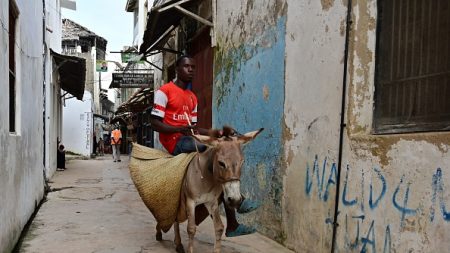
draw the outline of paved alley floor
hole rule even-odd
[[[155,220],[140,198],[129,176],[128,165],[128,157],[123,157],[122,163],[114,163],[109,155],[90,160],[70,160],[67,164],[67,170],[55,174],[51,180],[50,186],[53,191],[48,194],[47,200],[42,206],[31,225],[19,252],[24,253],[59,253],[63,252],[98,253],[119,253],[152,252],[158,253],[175,252],[173,230],[163,235],[164,242],[155,241]],[[291,252],[275,242],[259,234],[231,238],[223,237],[222,252],[227,253],[241,252],[246,253],[275,253]],[[214,239],[212,224],[209,220],[201,224],[197,230],[195,252],[212,252]],[[181,227],[184,247],[187,248],[186,222]]]

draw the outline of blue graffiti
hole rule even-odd
[[[305,190],[307,195],[309,196],[312,190],[314,181],[316,181],[317,185],[318,197],[325,202],[328,201],[330,190],[330,185],[336,185],[337,177],[337,170],[335,162],[332,164],[330,172],[326,185],[325,184],[325,177],[327,166],[327,158],[324,159],[322,167],[322,172],[320,172],[319,165],[318,157],[316,154],[314,161],[312,171],[308,163],[307,165],[306,174],[306,179]]]
[[[370,244],[372,248],[372,251],[370,252],[376,252],[376,243],[374,227],[374,220],[372,220],[371,224],[367,233],[366,237],[362,237],[361,239],[362,245],[361,253],[366,253],[367,251],[367,245]],[[371,237],[371,239],[368,238]]]
[[[309,164],[307,164],[306,177],[306,183],[305,185],[306,189],[306,194],[309,196],[311,192],[313,183],[312,178],[310,182],[310,169]],[[315,159],[313,164],[312,177],[313,177],[315,173],[317,176],[317,185],[319,185],[319,175],[317,161],[318,163],[318,157],[316,154]]]
[[[444,200],[444,185],[442,179],[442,172],[441,168],[438,168],[435,174],[433,175],[432,180],[432,204],[430,212],[430,220],[434,222],[435,212],[435,208],[437,196],[439,197],[440,205],[440,209],[442,214],[445,221],[450,221],[450,212],[447,212],[446,207]]]
[[[404,220],[406,215],[415,215],[417,210],[408,208],[407,205],[409,199],[409,195],[410,183],[407,183],[406,191],[404,196],[403,198],[403,202],[402,207],[397,201],[397,194],[399,193],[400,187],[403,183],[404,177],[403,175],[402,177],[399,184],[395,190],[393,196],[392,195],[392,200],[394,207],[400,211],[401,213],[400,227],[404,227]]]
[[[331,184],[336,185],[337,175],[337,170],[336,165],[337,164],[333,163],[331,169],[331,170],[328,181],[326,187],[326,189],[324,195],[323,200],[326,201],[328,200],[329,192],[329,188]]]
[[[350,249],[355,249],[358,247],[360,238],[360,223],[364,221],[365,217],[364,215],[354,216],[350,217],[354,220],[356,220],[356,229],[355,238],[353,242],[348,238],[349,231],[348,230],[348,216],[346,213],[345,218],[346,237],[346,243]]]
[[[344,237],[346,248],[351,250],[355,250],[360,246],[360,252],[366,252],[370,251],[372,252],[376,252],[376,247],[375,228],[376,224],[375,220],[370,221],[370,225],[368,230],[365,235],[361,235],[361,228],[364,223],[365,219],[365,215],[351,216],[350,220],[348,213],[345,216],[345,239]],[[383,250],[383,253],[390,253],[392,248],[391,237],[391,231],[389,223],[385,230]],[[349,229],[349,223],[351,220],[356,223],[356,230],[355,235],[352,235],[353,240],[350,240]]]
[[[364,191],[365,187],[363,186],[365,186],[365,182],[364,169],[361,169],[361,180],[362,178],[360,185],[361,195],[361,199],[360,204],[361,212],[365,213],[364,212],[364,210],[365,204],[364,206],[365,198]]]
[[[385,237],[383,253],[386,253],[391,252],[391,240],[390,225],[387,225],[385,233]]]
[[[369,206],[372,210],[376,208],[378,205],[380,201],[384,196],[387,190],[386,180],[385,179],[381,172],[378,168],[373,168],[373,169],[377,174],[377,176],[380,180],[382,184],[382,188],[381,192],[377,198],[376,198],[374,202],[373,197],[373,190],[372,181],[370,184]]]
[[[345,176],[343,192],[342,197],[342,201],[345,206],[352,206],[357,204],[357,200],[356,198],[352,200],[347,200],[346,196],[347,196],[348,183],[349,165],[347,165],[346,176]]]
[[[327,157],[326,156],[323,163],[322,174],[319,193],[319,198],[322,199],[322,196],[321,195],[323,191],[323,187],[324,183],[325,173],[327,161]]]

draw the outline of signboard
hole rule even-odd
[[[110,88],[134,88],[151,87],[153,86],[154,78],[154,74],[152,73],[113,73],[112,76],[112,80]]]
[[[108,62],[104,60],[97,60],[96,63],[96,71],[99,72],[107,72],[108,70]]]
[[[121,55],[121,59],[122,63],[126,63],[130,62],[130,60],[138,56],[139,54],[136,52],[122,52]],[[139,60],[140,61],[136,62],[142,64],[146,62],[142,60]]]

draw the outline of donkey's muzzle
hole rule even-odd
[[[223,185],[224,199],[226,205],[230,207],[235,207],[235,208],[239,206],[242,200],[242,197],[240,191],[240,182],[239,180],[235,180],[233,181],[225,182]]]

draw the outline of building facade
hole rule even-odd
[[[422,2],[386,1],[308,1],[304,0],[212,1],[159,1],[150,12],[141,52],[148,55],[157,50],[150,47],[164,34],[158,30],[168,22],[177,27],[173,33],[174,50],[193,55],[198,64],[203,64],[209,51],[213,53],[212,72],[202,65],[197,73],[200,83],[196,96],[206,101],[199,110],[212,111],[211,123],[214,128],[228,124],[243,132],[265,127],[260,137],[244,148],[246,160],[240,185],[246,196],[263,203],[259,211],[239,218],[257,225],[259,231],[298,252],[445,252],[450,246],[446,237],[450,231],[450,185],[450,167],[449,134],[450,106],[447,98],[450,92],[449,73],[449,1]],[[171,61],[163,57],[163,79],[170,80]],[[179,7],[189,10],[199,17],[184,16]],[[163,15],[180,16],[180,20],[170,21]],[[208,103],[208,89],[212,90],[212,101]]]
[[[59,81],[67,77],[66,67],[56,63],[61,43],[61,20],[60,11],[62,2],[66,5],[67,1],[37,1],[8,0],[0,2],[0,21],[1,25],[0,56],[0,86],[4,92],[4,96],[1,102],[0,116],[2,120],[0,124],[0,151],[3,155],[0,159],[0,198],[2,202],[0,216],[0,252],[11,252],[20,236],[22,230],[29,219],[42,200],[45,190],[45,182],[52,176],[56,169],[57,140],[60,136],[62,116],[61,105],[61,88],[65,88]],[[84,64],[74,57],[71,68],[82,68]],[[73,6],[75,1],[69,1]]]
[[[65,105],[63,109],[65,116],[63,122],[64,127],[63,142],[67,150],[87,157],[96,152],[94,142],[94,134],[98,142],[99,137],[103,135],[103,131],[98,126],[100,124],[95,124],[95,115],[102,115],[102,99],[104,99],[104,93],[101,89],[101,72],[96,72],[96,66],[97,60],[105,60],[106,49],[107,41],[94,33],[87,28],[69,19],[63,19],[62,24],[62,54],[69,56],[75,56],[85,59],[86,63],[86,67],[85,74],[86,76],[83,90],[86,94],[77,97],[78,101],[74,101],[74,96],[68,95],[64,96]]]

